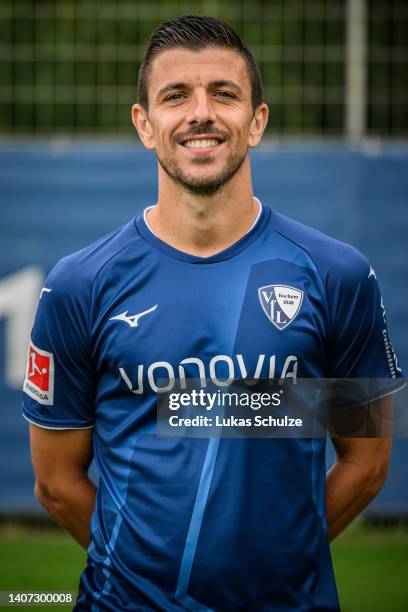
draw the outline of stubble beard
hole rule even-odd
[[[177,162],[173,159],[165,158],[159,158],[156,151],[156,156],[159,163],[163,169],[174,182],[193,194],[203,196],[211,196],[215,194],[229,181],[230,181],[240,168],[245,160],[247,153],[246,151],[242,156],[235,154],[231,154],[227,157],[225,165],[219,174],[214,177],[201,179],[191,176],[184,172]],[[209,155],[205,157],[197,158],[194,163],[198,165],[204,166],[213,160]]]

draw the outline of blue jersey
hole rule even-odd
[[[100,474],[86,567],[81,577],[76,610],[244,611],[271,612],[339,610],[329,549],[325,513],[325,439],[198,439],[157,436],[156,399],[164,378],[215,378],[230,374],[235,378],[400,378],[400,372],[388,337],[383,306],[374,271],[357,250],[289,219],[264,206],[255,226],[236,243],[211,257],[192,256],[169,246],[151,232],[143,214],[89,247],[61,260],[49,275],[38,306],[32,334],[24,391],[24,416],[30,421],[45,428],[60,429],[93,428],[94,455]]]

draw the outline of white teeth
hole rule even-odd
[[[219,143],[219,141],[215,139],[198,139],[196,140],[190,140],[185,142],[184,145],[185,146],[189,148],[205,148],[217,146]]]

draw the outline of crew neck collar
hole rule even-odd
[[[229,259],[233,257],[249,246],[258,236],[262,231],[269,219],[271,210],[268,206],[263,206],[259,199],[255,198],[258,203],[260,208],[257,217],[249,230],[237,241],[225,249],[208,257],[201,257],[193,255],[177,249],[160,239],[151,229],[146,220],[146,212],[155,205],[146,207],[135,219],[135,226],[141,236],[156,249],[171,257],[194,264],[209,264]]]

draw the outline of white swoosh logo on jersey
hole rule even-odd
[[[138,327],[138,323],[140,318],[156,310],[158,304],[142,312],[138,313],[134,315],[128,316],[128,311],[126,311],[109,319],[110,320],[115,320],[122,321],[128,324],[131,328]]]

